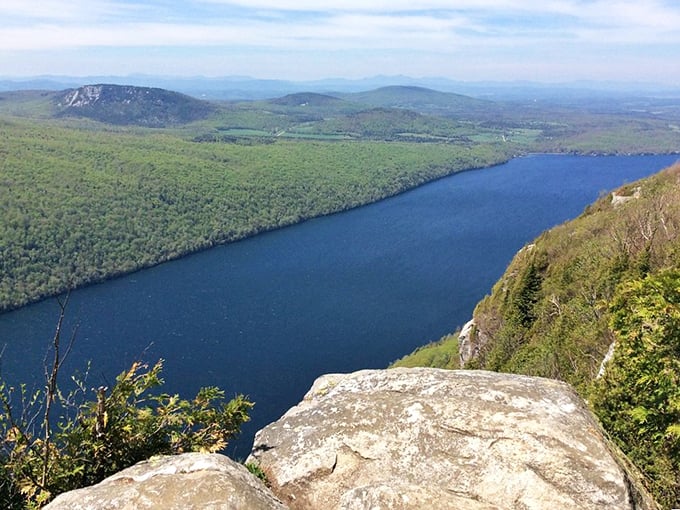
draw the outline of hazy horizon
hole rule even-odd
[[[360,79],[379,75],[469,81],[564,83],[577,81],[658,83],[667,86],[680,86],[680,4],[664,0],[622,1],[547,0],[539,3],[522,0],[463,0],[458,2],[426,0],[416,3],[404,0],[329,1],[324,4],[307,0],[204,0],[170,1],[146,0],[44,0],[40,3],[21,0],[4,0],[0,6],[0,74],[7,79],[40,76],[131,76],[140,74],[173,77],[223,77],[236,76],[293,81],[309,81],[330,78]]]

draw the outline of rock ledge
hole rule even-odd
[[[621,466],[594,418],[574,391],[566,384],[547,379],[479,371],[457,371],[403,368],[388,370],[367,370],[344,375],[334,374],[320,377],[301,403],[258,433],[250,460],[258,462],[268,476],[275,494],[293,509],[445,508],[496,509],[644,509],[656,507]]]

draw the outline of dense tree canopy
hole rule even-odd
[[[200,249],[374,201],[459,170],[496,164],[510,157],[507,148],[485,144],[466,145],[369,142],[278,141],[274,143],[193,143],[174,134],[141,130],[136,131],[75,129],[45,122],[40,124],[23,120],[0,120],[0,265],[0,311],[77,286],[155,264]]]

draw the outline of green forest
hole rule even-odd
[[[511,155],[504,147],[488,144],[473,145],[394,143],[379,141],[350,141],[338,142],[279,140],[273,143],[198,143],[170,133],[139,130],[132,132],[110,129],[67,128],[53,122],[8,119],[0,120],[0,248],[0,309],[8,309],[75,287],[162,262],[204,248],[374,201],[459,170],[488,166],[507,160]]]
[[[0,312],[89,283],[100,281],[219,244],[375,201],[457,171],[485,167],[531,151],[618,153],[672,152],[680,145],[678,112],[665,103],[607,105],[589,108],[493,102],[415,87],[391,87],[337,97],[305,92],[264,101],[208,102],[160,89],[99,85],[58,92],[38,91],[0,93],[0,285]]]

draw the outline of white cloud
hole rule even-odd
[[[44,0],[40,3],[21,0],[3,0],[0,6],[0,15],[9,21],[0,27],[0,39],[5,50],[30,50],[49,47],[116,46],[216,45],[237,42],[233,35],[238,34],[243,44],[266,46],[274,43],[295,46],[302,38],[322,44],[335,39],[337,49],[356,46],[358,42],[378,44],[382,47],[401,47],[399,40],[407,39],[412,43],[443,40],[463,44],[521,44],[523,40],[538,37],[537,44],[570,37],[575,41],[608,43],[652,41],[663,34],[663,40],[680,39],[680,7],[672,8],[658,0],[612,1],[547,0],[539,3],[527,0],[431,0],[331,0],[322,4],[317,0],[196,0],[185,2],[183,8],[175,7],[173,19],[184,19],[182,14],[199,5],[211,7],[212,17],[183,24],[166,22],[151,3],[114,0],[95,2],[88,0]],[[541,23],[551,16],[565,19],[564,27],[558,32],[543,28]],[[316,13],[312,21],[298,11]],[[288,13],[281,16],[263,16],[264,10],[268,13]],[[234,5],[241,8],[236,14]]]
[[[138,23],[134,24],[111,25],[90,27],[82,26],[41,25],[28,28],[16,28],[0,29],[0,38],[5,41],[3,46],[5,50],[49,50],[85,47],[120,47],[191,46],[233,44],[257,36],[258,32],[250,28],[231,27],[227,29],[220,27],[207,27],[203,25],[180,25],[153,23]]]
[[[338,12],[420,12],[430,10],[493,10],[529,10],[544,9],[542,5],[528,0],[519,1],[515,0],[459,0],[455,2],[448,0],[420,0],[416,2],[412,0],[329,0],[322,3],[316,0],[195,0],[196,3],[215,4],[230,6],[238,6],[256,9],[291,11]],[[544,5],[560,3],[548,0]]]
[[[488,69],[535,65],[541,58],[578,65],[580,59],[616,53],[616,48],[649,47],[648,61],[658,61],[654,45],[663,45],[665,53],[672,54],[672,48],[680,46],[680,4],[655,0],[545,0],[541,2],[530,0],[330,0],[190,0],[183,2],[148,0],[0,0],[0,62],[9,63],[12,55],[26,63],[34,52],[98,51],[105,47],[109,56],[119,48],[127,52],[127,58],[136,50],[142,59],[149,49],[204,48],[203,54],[212,51],[246,63],[251,57],[252,51],[277,55],[268,65],[293,53],[297,60],[321,61],[320,53],[332,54],[336,58],[349,58],[348,54],[361,55],[362,63],[370,69],[383,62],[394,70],[423,69],[430,65],[435,73],[444,61],[468,62],[471,69],[483,61]]]
[[[98,1],[86,0],[42,0],[38,1],[28,0],[1,0],[0,5],[0,25],[17,24],[25,25],[41,21],[50,21],[61,22],[76,21],[83,22],[120,16],[138,9],[137,7],[115,0],[102,0]]]
[[[280,22],[269,20],[248,21],[230,20],[217,24],[136,23],[88,25],[47,23],[26,27],[14,27],[0,28],[0,40],[4,41],[3,50],[10,51],[52,50],[62,48],[107,47],[219,46],[272,48],[278,50],[322,50],[381,49],[430,50],[437,45],[463,44],[466,40],[457,33],[460,28],[470,29],[472,22],[462,17],[437,18],[426,16],[399,17],[359,14],[341,14],[322,20],[304,20]]]
[[[36,2],[23,0],[4,0],[0,5],[0,14],[5,20],[11,17],[36,18],[47,18],[60,19],[72,17],[79,9],[84,4],[72,1],[70,2],[62,2],[58,0],[44,0],[40,2]]]

